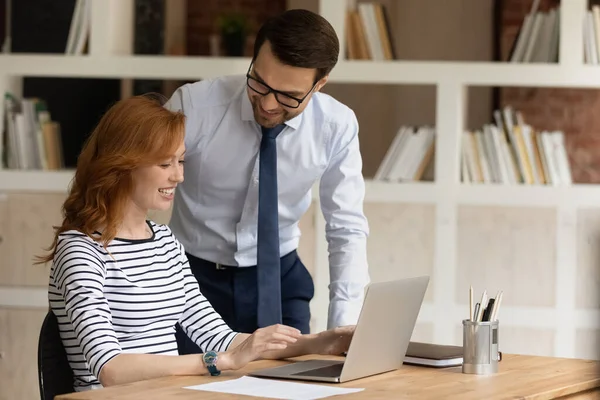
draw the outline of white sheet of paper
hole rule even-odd
[[[258,378],[246,376],[236,379],[185,387],[183,389],[187,389],[245,395],[269,398],[292,400],[321,399],[326,397],[344,394],[348,394],[362,391],[362,388],[339,388],[315,384],[308,384]]]

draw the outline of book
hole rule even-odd
[[[444,345],[428,343],[414,342],[410,341],[404,361],[405,364],[409,364],[436,367],[452,367],[462,365],[463,359],[463,350],[462,346]]]

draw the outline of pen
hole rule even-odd
[[[503,296],[503,291],[499,291],[497,298],[494,305],[493,314],[491,318],[492,321],[496,321],[497,319],[498,314],[500,306]]]
[[[480,303],[476,303],[474,307],[474,321],[472,322],[477,322],[477,317],[479,313],[480,305]]]
[[[497,313],[497,309],[499,305],[499,301],[501,293],[501,291],[499,290],[496,295],[495,299],[495,303],[491,311],[490,320],[491,321],[495,321],[495,317]]]
[[[469,319],[472,321],[474,321],[474,317],[473,300],[473,288],[471,284],[469,292],[469,302],[470,306],[469,313]]]
[[[494,308],[495,300],[495,298],[490,298],[488,301],[487,307],[485,309],[482,320],[486,322],[492,321],[492,312]]]
[[[481,299],[480,306],[476,321],[481,322],[483,317],[483,313],[487,305],[487,290],[484,289]]]

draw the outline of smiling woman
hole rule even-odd
[[[353,328],[331,330],[315,335],[301,335],[297,329],[282,325],[273,325],[259,329],[250,334],[236,332],[227,325],[200,291],[198,283],[191,274],[184,248],[168,227],[146,219],[149,210],[169,208],[177,185],[183,181],[184,134],[185,116],[169,110],[154,96],[137,96],[117,102],[103,117],[87,141],[79,158],[73,184],[63,207],[63,222],[55,231],[54,240],[48,254],[39,258],[39,262],[52,261],[48,287],[49,304],[58,321],[61,340],[74,376],[74,390],[79,391],[169,375],[218,374],[220,370],[237,369],[257,358],[280,358],[309,353],[341,352],[348,348]],[[181,327],[186,336],[203,350],[203,354],[179,356],[175,332],[175,324]]]
[[[140,215],[146,215],[149,209],[168,209],[167,200],[172,200],[172,190],[183,178],[181,159],[184,151],[183,143],[185,118],[183,114],[167,110],[163,106],[164,101],[157,95],[149,94],[134,97],[118,102],[104,115],[86,142],[80,155],[70,193],[64,204],[64,219],[62,225],[56,232],[53,248],[60,233],[74,229],[101,240],[105,246],[118,234],[135,237],[135,231],[146,232],[145,223],[134,227],[130,222]],[[51,253],[42,260],[50,261],[55,254]]]
[[[169,155],[164,158],[158,165],[152,164],[140,167],[133,171],[132,175],[133,181],[132,199],[137,211],[146,216],[147,210],[159,210],[163,211],[169,209],[174,196],[174,192],[177,184],[183,181],[183,169],[185,149],[182,137],[181,139],[178,148]]]

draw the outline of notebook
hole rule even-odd
[[[463,351],[462,346],[444,345],[427,343],[415,342],[410,341],[404,361],[405,364],[410,364],[437,367],[450,367],[462,365],[463,359]]]

